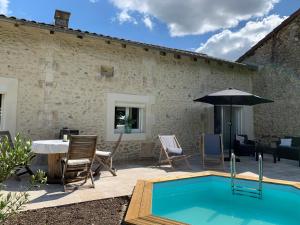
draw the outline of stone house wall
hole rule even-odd
[[[259,71],[257,75],[253,76],[253,89],[254,93],[273,100],[276,102],[263,106],[264,105],[255,107],[254,116],[254,122],[255,132],[257,136],[265,135],[288,136],[300,136],[300,122],[299,118],[300,108],[300,16],[297,16],[294,20],[284,27],[278,32],[274,34],[272,38],[267,41],[251,55],[242,61],[244,63],[259,66]]]
[[[141,47],[131,45],[123,46],[117,42],[108,43],[99,38],[88,37],[78,38],[74,35],[58,32],[50,35],[49,30],[20,25],[16,27],[13,23],[0,22],[0,77],[9,78],[16,78],[18,82],[17,119],[16,131],[26,135],[34,139],[50,139],[57,138],[58,132],[62,127],[79,129],[81,134],[98,134],[99,148],[109,150],[113,143],[105,140],[106,93],[120,93],[153,96],[154,102],[151,108],[152,120],[150,135],[143,141],[123,141],[118,155],[118,159],[136,159],[147,152],[158,148],[157,135],[175,133],[183,147],[187,152],[197,151],[197,141],[201,132],[209,132],[209,116],[211,106],[193,102],[194,99],[203,95],[229,87],[233,87],[252,92],[252,77],[254,72],[244,66],[232,63],[222,63],[212,60],[200,58],[196,62],[186,55],[177,60],[173,54],[160,55],[159,51],[151,48],[147,52]],[[101,76],[101,69],[102,65],[114,67],[114,76],[110,77]]]

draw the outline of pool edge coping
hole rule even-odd
[[[152,195],[153,185],[156,183],[163,182],[172,181],[180,179],[186,179],[199,177],[214,176],[218,176],[230,178],[230,174],[229,173],[213,171],[204,171],[191,174],[177,175],[160,178],[156,178],[144,180],[138,180],[133,192],[131,200],[129,204],[127,212],[124,220],[126,224],[139,225],[145,224],[149,224],[181,225],[187,225],[184,223],[152,215]],[[300,189],[300,183],[298,182],[267,178],[268,177],[263,177],[263,182],[268,183],[274,184],[291,186],[295,188]],[[258,178],[248,175],[240,175],[235,176],[239,179],[249,180],[253,181],[257,181]]]
[[[174,176],[159,178],[148,179],[145,181],[149,182],[154,183],[171,181],[179,179],[186,179],[199,177],[208,176],[218,176],[230,178],[231,177],[229,173],[214,171],[202,171],[204,172],[199,172],[191,174],[187,174]],[[300,189],[300,182],[291,181],[276,179],[269,178],[267,177],[263,177],[263,182],[274,184],[285,185],[291,186],[295,188]],[[249,175],[237,174],[235,178],[247,180],[256,181],[258,180],[258,177],[253,176]]]

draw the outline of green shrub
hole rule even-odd
[[[45,172],[39,169],[38,169],[35,174],[36,175],[32,175],[31,178],[30,182],[32,186],[40,186],[40,184],[46,184],[47,182],[47,177]]]
[[[5,194],[1,193],[1,191],[3,188],[3,182],[18,171],[21,167],[25,165],[29,165],[35,154],[31,150],[31,141],[22,137],[18,134],[15,138],[14,148],[11,146],[7,137],[4,137],[0,143],[0,217],[0,221],[4,220],[10,216],[16,213],[28,202],[29,198],[28,190],[32,189],[37,183],[46,183],[47,179],[44,172],[39,170],[36,174],[31,177],[31,184],[28,185],[27,191],[18,193],[11,193]]]

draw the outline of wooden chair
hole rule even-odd
[[[113,168],[113,159],[117,153],[122,139],[123,133],[121,133],[114,147],[111,152],[103,151],[96,150],[96,154],[95,161],[97,161],[100,165],[96,168],[94,172],[94,176],[96,176],[100,174],[100,171],[102,167],[103,167],[109,171],[113,176],[117,176],[115,168]]]
[[[92,183],[92,187],[94,188],[94,182],[91,169],[94,160],[96,149],[97,139],[97,135],[70,135],[70,142],[68,152],[66,157],[62,158],[61,162],[62,164],[62,182],[65,190],[66,190],[65,185],[68,183],[84,180],[84,183],[86,183],[88,178],[90,178]]]
[[[205,161],[216,162],[221,164],[223,168],[223,170],[225,170],[224,159],[223,144],[222,135],[218,134],[202,134],[201,137],[200,146],[200,150],[202,154],[202,164],[204,169],[206,166]]]
[[[186,164],[189,169],[191,169],[191,167],[188,161],[188,158],[191,156],[183,154],[183,151],[175,135],[158,135],[159,139],[161,143],[161,149],[159,159],[159,165],[161,165],[163,163],[168,163],[173,169],[174,167],[173,165],[175,161],[185,161]],[[162,159],[163,156],[165,156],[165,159]]]
[[[20,166],[16,169],[15,173],[18,177],[20,176],[28,173],[30,175],[34,175],[34,174],[30,168],[28,164],[23,164],[25,165],[18,165]],[[0,131],[0,142],[2,142],[3,138],[6,137],[7,137],[9,144],[12,149],[14,149],[14,145],[9,131]],[[34,156],[31,158],[32,159]],[[21,171],[23,172],[20,172]]]

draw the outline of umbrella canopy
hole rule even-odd
[[[235,105],[244,105],[251,106],[264,103],[270,103],[274,101],[266,99],[265,99],[253,94],[242,91],[235,89],[230,88],[225,90],[224,90],[207,95],[201,98],[196,99],[193,101],[207,103],[215,105],[229,105],[230,107],[230,121],[229,126],[230,130],[229,145],[229,157],[224,160],[229,160],[231,156],[231,150],[232,142],[231,138],[232,136],[232,106]]]
[[[215,105],[246,105],[250,106],[263,103],[270,103],[274,101],[266,99],[265,99],[253,94],[242,91],[235,89],[230,88],[225,90],[224,90],[210,94],[200,98],[194,100],[194,101],[207,103]]]

